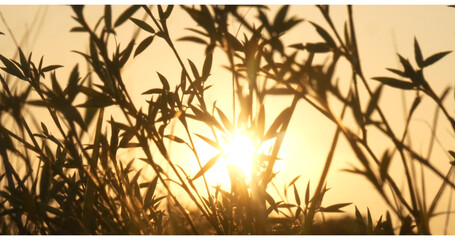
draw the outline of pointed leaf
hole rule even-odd
[[[135,18],[130,18],[130,20],[134,22],[137,26],[144,30],[153,34],[155,33],[155,31],[150,25],[143,21]]]
[[[328,44],[326,43],[320,42],[318,43],[307,43],[305,47],[309,52],[316,53],[322,53],[329,52],[330,50],[330,48]]]
[[[210,168],[214,166],[214,165],[218,160],[222,154],[223,153],[219,153],[207,162],[200,170],[192,179],[192,181],[193,181],[201,176],[207,172]]]
[[[398,53],[399,59],[401,63],[404,68],[406,76],[406,77],[411,78],[414,76],[415,72],[415,71],[407,59],[406,59],[399,54]]]
[[[220,145],[216,142],[202,135],[198,134],[195,133],[196,137],[197,136],[207,143],[215,148],[220,149],[218,150],[222,150]]]
[[[305,200],[305,204],[308,208],[309,205],[310,193],[310,181],[308,181],[307,188],[306,187],[305,197],[304,202]]]
[[[449,153],[453,158],[455,161],[455,152],[451,150],[448,151]]]
[[[142,93],[142,95],[151,94],[161,94],[165,91],[163,89],[159,88],[153,88],[155,89],[150,89]]]
[[[196,80],[200,79],[200,76],[196,67],[194,63],[189,59],[188,60],[188,61],[190,65],[191,71],[192,69],[193,76],[194,76]]]
[[[42,72],[46,72],[50,71],[63,67],[62,65],[49,65],[51,66],[44,67],[42,70]]]
[[[387,149],[383,154],[381,161],[380,168],[380,175],[382,180],[385,180],[385,178],[388,172],[388,168],[389,168],[392,157],[392,156],[389,155],[389,151]]]
[[[281,8],[278,12],[274,20],[274,24],[273,22],[274,27],[276,27],[284,22],[284,20],[286,16],[287,12],[289,8],[289,5],[285,5],[281,7]]]
[[[289,187],[295,183],[300,177],[300,175],[297,176],[292,179],[294,180],[290,180],[292,181],[288,184],[288,188]]]
[[[358,125],[362,128],[363,128],[365,123],[364,119],[364,115],[362,113],[359,100],[354,94],[351,97],[351,104],[353,113],[356,121]]]
[[[144,208],[148,208],[146,207],[151,206],[151,203],[150,205],[153,196],[155,192],[156,186],[157,186],[158,176],[155,176],[155,177],[150,183],[147,189],[147,191],[144,198]]]
[[[152,42],[154,38],[153,34],[152,36],[150,36],[146,38],[140,43],[136,49],[134,56],[135,57],[144,51]]]
[[[243,47],[243,46],[239,40],[234,36],[232,34],[228,33],[227,36],[228,43],[233,47],[234,51],[242,51]]]
[[[157,73],[162,84],[164,89],[168,91],[170,90],[170,87],[168,82],[166,78],[158,72]]]
[[[369,208],[367,208],[367,233],[370,234],[373,232],[373,224],[371,214]]]
[[[355,208],[356,222],[357,222],[361,234],[366,234],[367,232],[367,227],[365,222],[362,216],[356,206]]]
[[[421,68],[423,67],[423,63],[424,63],[420,47],[418,43],[416,38],[414,38],[414,45],[415,59],[419,67]]]
[[[30,68],[29,63],[25,57],[24,53],[22,52],[21,48],[18,48],[19,52],[20,59],[21,65],[22,66],[20,66],[25,75],[26,78],[29,77]],[[31,54],[30,55],[31,57]]]
[[[291,109],[288,107],[281,112],[274,121],[269,128],[269,129],[265,135],[264,140],[269,139],[275,136],[278,129],[287,118],[289,118],[290,112],[291,114]]]
[[[406,73],[405,73],[401,71],[396,69],[386,68],[387,70],[392,72],[402,77],[407,77]]]
[[[66,89],[64,91],[65,94],[68,95],[68,99],[69,99],[71,103],[74,99],[78,91],[78,86],[77,84],[79,80],[79,76],[78,65],[75,65],[70,75]]]
[[[63,95],[62,90],[56,78],[55,73],[54,71],[51,75],[52,90],[59,96]]]
[[[208,43],[204,40],[198,37],[192,36],[185,36],[187,37],[183,37],[176,40],[179,41],[189,41],[202,44],[207,45]]]
[[[45,204],[47,204],[49,194],[51,173],[51,169],[49,165],[48,161],[44,161],[44,164],[41,172],[40,187],[40,195],[41,201]]]
[[[4,57],[5,56],[0,55],[0,60],[2,61],[6,68],[3,68],[6,72],[15,76],[21,79],[24,79],[24,76],[17,66],[12,63],[11,61]]]
[[[437,53],[429,57],[423,62],[423,66],[421,67],[425,67],[433,64],[438,61],[442,58],[448,54],[452,52],[453,51],[447,51],[443,52]]]
[[[131,40],[126,48],[122,51],[120,55],[121,57],[119,61],[119,66],[120,68],[124,66],[125,62],[126,63],[130,56],[132,52],[134,45],[135,41],[133,40],[135,39]]]
[[[232,133],[234,132],[234,128],[232,124],[225,114],[218,108],[216,106],[216,109],[224,126],[228,131]]]
[[[295,199],[298,206],[302,205],[301,204],[301,202],[300,197],[295,184],[293,184],[294,194]]]
[[[182,139],[174,135],[167,135],[163,136],[169,139],[178,143],[182,143],[187,144],[185,143],[187,142]]]
[[[338,204],[331,205],[327,207],[322,207],[320,208],[320,212],[345,212],[339,208],[342,208],[351,204],[353,203],[340,203]]]
[[[117,27],[124,23],[127,20],[142,6],[138,5],[133,5],[124,11],[117,19],[114,25],[114,27]]]
[[[402,89],[407,90],[413,89],[414,87],[414,86],[411,82],[407,82],[388,77],[375,77],[371,79],[373,79],[381,82],[385,84],[393,87]]]
[[[212,65],[213,54],[211,53],[209,54],[207,54],[207,55],[204,62],[203,67],[202,77],[203,79],[207,79],[210,73]]]
[[[320,36],[324,39],[329,46],[333,48],[336,48],[336,44],[335,42],[329,34],[328,32],[318,25],[316,23],[310,22],[316,29],[316,30]]]
[[[416,97],[413,102],[412,107],[411,105],[409,116],[411,116],[414,112],[420,103],[421,102],[421,98],[420,96],[416,96]]]
[[[104,11],[105,9],[104,18],[105,24],[108,31],[110,31],[112,28],[112,12],[111,7],[110,5],[106,5]]]

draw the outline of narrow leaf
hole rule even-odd
[[[157,186],[158,176],[155,176],[155,177],[150,183],[147,189],[147,191],[144,198],[144,208],[148,208],[146,207],[151,206],[150,204],[153,196],[155,192],[156,186]]]
[[[407,59],[406,59],[399,54],[398,54],[400,62],[401,62],[402,66],[403,66],[405,71],[406,77],[411,78],[412,78],[415,73],[415,71]]]
[[[442,58],[448,54],[452,52],[453,51],[447,51],[443,52],[437,53],[427,58],[423,63],[423,67],[425,67],[433,64],[438,61]]]
[[[182,139],[174,135],[165,135],[164,137],[168,138],[169,139],[178,143],[182,143],[186,144],[186,142]]]
[[[49,65],[51,66],[44,67],[42,70],[42,72],[46,72],[51,71],[57,69],[64,66],[60,65]]]
[[[305,199],[304,199],[306,207],[307,206],[309,206],[310,192],[310,181],[308,181],[308,182],[305,194]]]
[[[369,208],[367,208],[367,233],[370,234],[373,232],[373,224],[371,214]]]
[[[265,135],[264,140],[269,139],[275,136],[278,129],[282,124],[289,116],[290,112],[291,114],[291,109],[288,107],[281,112],[274,121],[269,128],[269,129]]]
[[[411,82],[407,82],[388,77],[375,77],[371,79],[373,79],[381,82],[385,84],[393,87],[402,89],[407,90],[413,89],[414,87],[414,86]]]
[[[188,61],[190,65],[190,67],[196,80],[201,78],[200,77],[200,76],[198,71],[194,63],[189,59],[188,60]]]
[[[117,19],[114,25],[114,27],[117,27],[124,23],[127,20],[142,6],[138,5],[133,5],[124,11]]]
[[[389,168],[392,157],[392,156],[389,155],[389,151],[387,150],[383,153],[380,165],[380,175],[382,180],[385,180],[386,177],[388,172],[388,168]]]
[[[213,55],[212,53],[208,54],[207,55],[204,62],[203,67],[202,77],[203,79],[207,79],[210,73],[212,65]]]
[[[390,68],[386,68],[387,70],[396,74],[402,77],[407,77],[406,73],[403,72],[399,70]]]
[[[157,73],[162,84],[164,89],[168,91],[170,90],[170,87],[168,82],[166,78],[158,72]]]
[[[361,232],[359,233],[363,234],[366,234],[367,230],[367,227],[365,222],[362,216],[357,208],[358,207],[355,207],[355,211],[356,219],[358,226],[359,227]]]
[[[309,52],[318,53],[322,53],[329,52],[330,50],[329,44],[321,42],[319,43],[307,43],[305,47]]]
[[[22,73],[11,61],[4,57],[5,56],[0,55],[0,60],[2,61],[6,68],[3,68],[6,72],[15,76],[21,79],[24,79],[24,75]]]
[[[210,168],[214,166],[214,165],[218,160],[222,154],[223,153],[219,153],[207,162],[200,170],[192,179],[192,181],[193,181],[201,176],[207,172]]]
[[[153,34],[152,36],[150,36],[146,38],[140,43],[136,49],[134,56],[135,57],[144,51],[152,42],[154,38]]]
[[[420,47],[418,43],[416,38],[414,38],[414,45],[415,59],[419,67],[421,68],[423,67],[423,63],[424,63]]]
[[[137,26],[144,30],[153,34],[155,33],[155,31],[150,25],[143,21],[135,18],[130,18],[130,20],[134,22]]]
[[[331,205],[327,207],[321,207],[320,210],[322,212],[345,212],[339,208],[342,208],[351,204],[353,203],[340,203],[338,204]]]
[[[228,131],[232,133],[234,132],[234,128],[232,124],[228,118],[220,109],[216,107],[216,109],[224,126]]]
[[[336,48],[336,44],[335,42],[329,34],[328,32],[318,25],[316,23],[310,22],[316,29],[316,30],[320,36],[324,39],[329,46],[333,48]]]
[[[105,24],[108,31],[110,31],[112,28],[112,14],[111,5],[106,5],[104,11],[105,9],[104,18]]]
[[[195,133],[196,137],[197,136],[207,143],[215,148],[219,149],[220,150],[221,150],[221,146],[216,142],[202,135],[198,134]]]
[[[202,44],[207,45],[208,43],[204,40],[198,37],[192,36],[185,36],[187,37],[183,37],[176,40],[179,41],[189,41]]]
[[[276,27],[284,22],[284,20],[286,16],[287,12],[289,8],[289,5],[285,5],[281,7],[281,8],[277,14],[274,20],[274,24],[273,22],[274,27]]]
[[[300,197],[295,184],[293,184],[294,194],[297,205],[300,206],[301,204],[301,202]]]

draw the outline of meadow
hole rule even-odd
[[[356,34],[356,6],[304,6],[319,15],[316,20],[290,11],[297,6],[176,5],[160,6],[76,6],[61,6],[71,10],[72,27],[67,31],[84,42],[67,57],[62,52],[62,62],[49,62],[46,57],[22,46],[33,37],[27,33],[19,40],[5,18],[1,14],[0,41],[13,41],[15,48],[10,55],[0,52],[0,233],[5,234],[124,234],[147,235],[155,234],[280,235],[311,234],[447,234],[454,223],[452,205],[455,186],[455,138],[454,89],[453,80],[445,87],[434,76],[434,69],[452,56],[451,49],[429,52],[428,44],[417,37],[409,40],[411,52],[396,53],[397,63],[381,66],[382,75],[371,76],[364,64],[361,37]],[[333,177],[341,171],[369,187],[358,189],[353,185],[335,185]],[[375,196],[375,205],[362,208],[352,194]],[[306,160],[310,144],[324,159]],[[312,137],[299,135],[299,128],[312,129]],[[337,198],[326,199],[333,191],[347,193]],[[303,114],[321,119],[304,121],[297,117]],[[182,13],[190,20],[183,24],[175,20]],[[340,157],[349,158],[349,164],[336,163]],[[128,68],[139,63],[135,76]],[[289,161],[290,157],[302,159],[299,163]],[[176,38],[176,30],[185,34]],[[292,154],[285,150],[294,146]],[[154,58],[153,64],[144,55]],[[71,65],[61,65],[69,60]]]

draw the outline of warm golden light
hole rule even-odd
[[[247,135],[239,133],[227,139],[221,140],[220,144],[222,152],[222,157],[219,158],[215,165],[210,168],[205,174],[205,176],[210,186],[220,185],[225,189],[229,189],[230,185],[230,180],[228,172],[228,168],[231,167],[242,172],[248,182],[251,179],[253,167],[257,163],[255,157],[258,155],[269,155],[271,151],[274,141],[272,140],[266,141],[261,143],[260,146],[255,146],[254,141]],[[219,150],[214,148],[202,140],[196,141],[198,153],[203,165],[210,159],[219,154]],[[283,156],[275,162],[273,170],[275,172],[283,170],[286,164],[282,158]],[[200,170],[200,166],[194,165],[194,171],[196,172]]]
[[[235,167],[240,169],[247,178],[251,175],[252,166],[253,162],[253,158],[255,154],[255,147],[251,140],[248,136],[242,134],[238,134],[233,137],[230,141],[226,143],[222,146],[224,155],[226,162],[226,164],[231,165]]]

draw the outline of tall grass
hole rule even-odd
[[[366,217],[355,207],[355,217],[346,233],[375,234],[431,234],[430,222],[445,190],[453,191],[455,184],[452,179],[455,152],[448,151],[452,158],[447,173],[440,172],[427,157],[421,155],[406,141],[412,116],[424,98],[433,101],[455,132],[455,119],[443,102],[451,89],[447,88],[442,94],[436,94],[422,72],[451,52],[442,52],[423,57],[417,38],[414,44],[416,66],[399,54],[401,69],[386,69],[398,76],[367,79],[363,72],[357,45],[352,7],[348,6],[344,32],[338,32],[331,17],[329,6],[317,6],[329,28],[287,14],[290,6],[282,6],[274,17],[270,17],[266,6],[180,6],[197,24],[182,40],[205,46],[205,59],[201,67],[190,60],[185,61],[172,39],[168,22],[175,6],[136,6],[127,7],[119,16],[113,16],[111,6],[106,6],[96,25],[89,25],[84,15],[84,6],[71,6],[76,24],[70,31],[88,35],[88,52],[75,51],[83,57],[90,68],[84,72],[76,64],[64,85],[55,77],[60,65],[47,65],[44,60],[34,61],[31,53],[24,53],[19,46],[17,59],[0,56],[2,63],[0,106],[0,152],[2,160],[2,171],[0,177],[0,228],[3,234],[313,234],[322,232],[316,215],[327,212],[339,212],[352,203],[340,203],[324,207],[323,200],[328,189],[326,181],[340,137],[346,139],[361,167],[345,170],[364,176],[392,211],[374,221],[368,209]],[[298,101],[306,101],[336,126],[323,170],[315,189],[297,189],[298,176],[285,186],[284,196],[279,199],[270,193],[276,174],[273,170],[294,112],[298,110]],[[159,72],[154,77],[163,86],[142,92],[149,97],[146,108],[139,108],[128,93],[122,70],[126,63],[149,48],[157,39],[163,40],[173,52],[181,78],[177,85],[171,86],[167,78]],[[231,139],[239,132],[248,135],[257,151],[265,141],[273,140],[270,152],[254,154],[251,175],[247,176],[234,166],[228,167],[231,186],[230,191],[210,184],[205,176],[223,155],[222,139]],[[211,90],[207,81],[212,77],[214,50],[226,54],[226,67],[232,75],[232,114],[206,101],[206,92]],[[393,131],[386,114],[379,103],[383,87],[417,92],[407,115],[404,132]],[[192,176],[172,158],[167,144],[168,140],[187,146],[201,169]],[[282,38],[299,24],[311,24],[320,38],[319,42],[303,41],[287,47]],[[118,155],[122,150],[134,148],[146,157],[141,159],[154,173],[153,178],[144,180],[134,166],[134,160],[128,161]],[[293,102],[282,108],[279,115],[267,127],[265,99],[277,96],[290,96]],[[114,42],[119,27],[130,20],[147,36],[137,43],[137,34],[127,44]],[[381,153],[372,148],[367,137],[368,131],[378,131],[393,144],[394,148]],[[417,167],[439,176],[439,192],[434,196],[426,195],[423,173],[418,180]],[[351,86],[347,92],[341,90],[333,74],[342,58],[350,64],[350,75],[344,79]],[[391,160],[402,161],[407,190],[400,189],[396,179],[389,174]],[[204,164],[198,154],[195,138],[200,139],[220,152]],[[53,120],[48,122],[24,114],[24,109],[44,108]],[[241,14],[246,7],[255,12],[261,25],[255,25]],[[212,135],[202,135],[195,131],[193,122],[204,123],[211,131]],[[239,36],[227,26],[233,22],[239,23],[246,34]],[[185,127],[183,132],[170,132],[172,119]],[[354,114],[355,128],[348,127],[344,120],[345,114]],[[107,116],[104,109],[117,109],[122,116]],[[182,191],[194,207],[190,208],[182,202]],[[341,113],[334,111],[332,102],[342,103]],[[367,90],[368,99],[361,99],[359,89]],[[141,11],[146,17],[143,21],[132,16]],[[18,82],[26,83],[25,89],[12,88]],[[313,59],[321,56],[327,57],[323,64]],[[294,199],[289,200],[287,192],[293,192]],[[392,215],[400,220],[392,225]],[[430,150],[436,138],[433,134]],[[450,217],[450,204],[446,215]],[[85,100],[79,104],[76,98]]]

